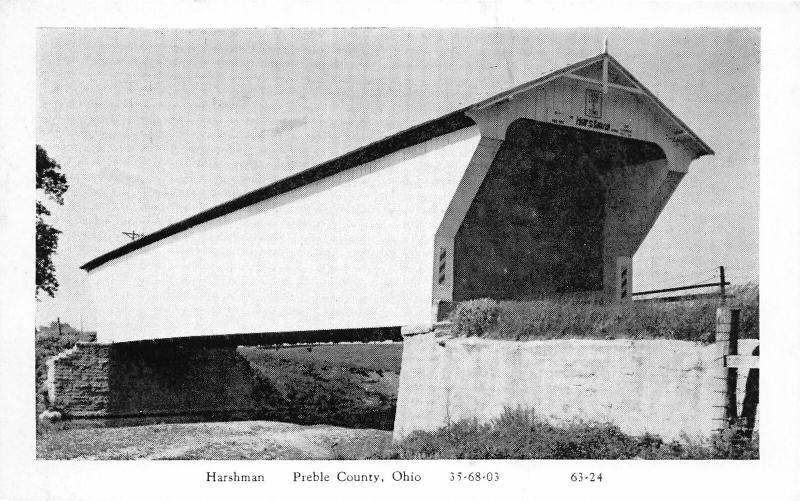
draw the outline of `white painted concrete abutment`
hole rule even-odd
[[[714,368],[720,364],[719,346],[673,340],[587,340],[505,341],[470,338],[453,338],[427,333],[405,336],[394,433],[394,439],[400,439],[416,430],[435,430],[450,421],[475,418],[482,423],[500,415],[506,407],[532,408],[536,414],[553,422],[576,420],[614,423],[628,434],[655,433],[667,440],[681,438],[683,434],[696,438],[710,436],[715,426],[714,391],[724,391],[724,383],[714,379]],[[741,408],[748,370],[739,370],[737,399]],[[739,352],[749,354],[758,344],[758,340],[739,340]]]

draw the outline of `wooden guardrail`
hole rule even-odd
[[[666,288],[632,293],[631,296],[637,296],[680,291],[690,290],[702,288],[719,287],[721,299],[724,303],[725,297],[725,287],[732,284],[725,279],[725,266],[719,266],[719,282],[703,283],[685,286]]]
[[[740,309],[723,307],[717,308],[716,319],[715,346],[718,350],[718,363],[715,379],[718,383],[716,391],[717,401],[712,404],[716,410],[715,417],[715,431],[720,431],[731,426],[738,419],[737,394],[738,369],[759,369],[759,355],[739,355],[738,350],[738,344],[740,320]]]

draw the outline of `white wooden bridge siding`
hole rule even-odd
[[[430,322],[432,251],[434,234],[479,141],[478,128],[473,126],[411,147],[184,231],[100,266],[89,274],[95,298],[99,341],[125,341],[173,337],[224,334],[409,325]]]

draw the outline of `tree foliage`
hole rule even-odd
[[[52,258],[56,251],[58,244],[58,235],[62,232],[46,222],[43,218],[52,215],[41,199],[37,195],[36,206],[36,297],[41,290],[53,297],[59,286]],[[61,171],[60,165],[48,156],[46,151],[40,145],[36,145],[36,190],[53,202],[63,206],[63,196],[68,188],[66,177]]]

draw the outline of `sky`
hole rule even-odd
[[[57,318],[90,331],[94,325],[92,302],[83,263],[129,241],[122,231],[151,232],[200,211],[388,135],[439,116],[602,51],[604,37],[608,36],[610,53],[658,97],[717,153],[695,161],[634,258],[634,291],[713,280],[720,264],[734,284],[758,280],[759,144],[759,31],[753,29],[296,29],[164,30],[120,29],[39,29],[37,37],[37,142],[61,165],[70,185],[63,207],[52,206],[52,224],[63,232],[54,261],[60,288],[53,299],[43,295],[37,305],[37,324],[46,324]]]

